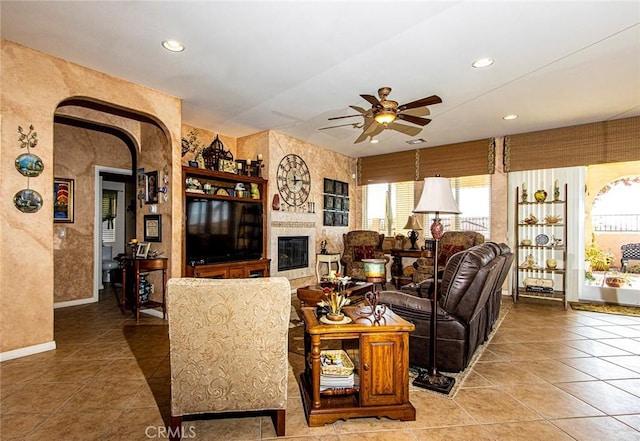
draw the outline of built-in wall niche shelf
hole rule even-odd
[[[324,178],[323,195],[323,200],[324,204],[323,211],[323,226],[348,226],[349,222],[349,212],[350,208],[349,191],[349,184],[345,182]]]

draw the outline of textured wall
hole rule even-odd
[[[1,127],[0,144],[0,264],[0,353],[53,341],[54,261],[53,223],[52,218],[54,163],[54,128],[53,115],[59,103],[71,97],[84,97],[98,102],[107,103],[145,115],[152,115],[168,135],[166,145],[172,147],[165,157],[169,159],[170,168],[179,169],[181,159],[180,146],[181,114],[180,100],[160,92],[127,82],[2,39],[0,74],[2,78],[0,101]],[[24,214],[13,206],[13,195],[27,186],[27,179],[15,171],[14,159],[24,151],[19,146],[17,129],[19,125],[27,128],[30,124],[34,125],[38,135],[39,145],[33,150],[44,162],[44,171],[39,177],[29,179],[29,187],[39,192],[44,199],[43,208],[36,213]],[[181,258],[181,228],[172,228],[169,240],[174,250],[171,256],[170,273],[179,274]],[[171,175],[171,195],[180,194],[182,177],[180,172]],[[181,211],[181,197],[169,199],[169,211],[175,215]],[[157,145],[145,148],[157,149]]]
[[[123,141],[109,134],[61,124],[54,124],[54,177],[74,179],[75,188],[74,195],[74,223],[54,223],[54,302],[60,302],[92,297],[94,276],[94,246],[95,174],[94,165],[98,165],[131,170],[132,166],[131,152]],[[62,228],[66,233],[64,238],[59,237]]]

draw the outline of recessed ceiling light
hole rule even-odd
[[[472,63],[472,67],[477,68],[482,68],[487,67],[493,64],[494,60],[491,58],[482,58],[477,60]]]
[[[518,118],[518,115],[516,114],[510,114],[503,117],[504,120],[513,120]]]
[[[417,138],[419,139],[415,139],[406,141],[408,144],[412,145],[424,143],[428,142],[426,140],[422,138]]]
[[[162,42],[162,46],[166,49],[173,52],[180,52],[184,51],[185,47],[179,42],[177,40],[173,40],[169,39],[171,40],[166,40]]]
[[[372,138],[369,142],[372,144],[376,144],[380,142],[379,139]]]

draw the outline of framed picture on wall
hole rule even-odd
[[[155,214],[148,215],[144,215],[144,242],[162,242],[162,222],[161,215]]]
[[[324,195],[324,208],[327,209],[333,209],[334,207],[334,196]]]
[[[54,198],[53,213],[54,222],[63,223],[74,223],[74,180],[65,178],[54,178],[54,183],[53,194]]]
[[[145,173],[146,177],[146,181],[145,202],[147,204],[158,204],[158,171],[153,171]]]

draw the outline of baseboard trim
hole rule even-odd
[[[61,302],[55,302],[53,306],[54,308],[55,309],[68,307],[82,305],[91,303],[95,303],[96,301],[97,300],[92,297],[88,298],[74,300]]]
[[[0,362],[2,362],[14,359],[32,355],[56,349],[56,345],[55,341],[51,341],[51,342],[30,346],[13,350],[0,353]]]

